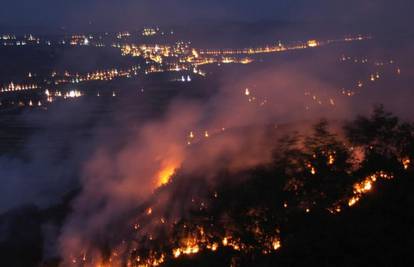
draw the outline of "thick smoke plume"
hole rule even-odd
[[[114,246],[111,242],[119,242],[120,236],[110,228],[122,222],[128,224],[128,220],[137,208],[151,198],[157,188],[164,183],[167,176],[172,175],[174,171],[182,167],[189,173],[204,173],[206,178],[221,168],[225,168],[229,171],[240,171],[270,161],[272,152],[272,144],[275,140],[270,138],[268,128],[277,129],[279,125],[294,121],[305,122],[326,115],[328,110],[331,117],[343,116],[347,106],[317,106],[312,110],[307,109],[309,99],[304,92],[304,88],[323,88],[327,85],[302,73],[298,74],[296,70],[283,68],[283,70],[262,70],[245,79],[235,82],[224,82],[219,92],[205,102],[194,100],[175,100],[161,119],[149,122],[119,138],[126,140],[125,145],[116,149],[110,146],[100,145],[85,167],[82,179],[82,191],[73,203],[73,211],[63,230],[60,240],[62,255],[67,265],[82,253],[96,259],[100,259],[99,250],[103,244]],[[157,209],[162,209],[163,203],[171,206],[171,202],[182,197],[163,192],[159,197]],[[176,219],[180,217],[181,208],[174,215]]]

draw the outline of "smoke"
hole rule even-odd
[[[207,184],[220,182],[215,174],[222,169],[232,172],[239,172],[270,161],[276,137],[285,133],[284,126],[307,131],[309,125],[323,117],[332,120],[343,120],[359,114],[365,114],[377,103],[385,103],[394,111],[413,114],[412,109],[400,106],[411,99],[407,93],[408,75],[397,76],[404,82],[397,82],[396,68],[406,69],[404,62],[393,63],[381,68],[381,83],[368,83],[370,73],[378,71],[372,69],[345,77],[344,67],[330,64],[323,68],[323,62],[338,61],[340,54],[336,51],[327,55],[312,52],[302,60],[287,60],[275,65],[264,63],[264,67],[254,68],[238,68],[233,72],[226,72],[216,93],[207,99],[199,100],[175,99],[161,118],[150,121],[118,137],[124,140],[124,145],[113,147],[110,140],[100,143],[95,153],[86,163],[81,181],[82,191],[73,204],[73,212],[65,224],[60,240],[61,253],[66,263],[85,254],[99,260],[102,256],[99,252],[103,245],[122,250],[125,231],[120,229],[131,227],[131,217],[138,216],[138,207],[151,200],[154,205],[154,212],[171,214],[169,219],[175,220],[185,215],[185,200],[190,192],[198,192],[199,188],[193,188],[191,179],[199,179],[200,174]],[[157,193],[157,188],[165,182],[165,176],[180,168],[189,175],[186,189],[179,190],[169,187]],[[338,81],[350,81],[348,86],[358,91],[354,97],[344,96]],[[389,58],[381,51],[382,58],[376,58],[372,55],[362,54],[361,58],[369,57],[371,65],[377,61],[389,62]],[[156,234],[155,226],[150,224],[142,227],[144,232]],[[364,79],[364,87],[358,89],[358,79]],[[126,121],[132,125],[134,121]]]
[[[13,155],[7,154],[0,155],[0,177],[2,185],[0,189],[0,214],[11,209],[25,205],[34,205],[42,208],[46,208],[59,202],[62,197],[78,186],[77,177],[83,161],[87,156],[92,147],[92,143],[85,144],[84,132],[74,130],[85,122],[86,118],[82,114],[90,111],[87,105],[80,103],[74,103],[74,105],[52,107],[48,116],[43,112],[25,112],[17,117],[17,124],[27,128],[20,129],[21,132],[25,129],[30,137],[22,149],[22,152]],[[20,136],[19,132],[15,138],[24,140],[26,136]]]
[[[315,88],[313,92],[321,96],[324,91],[317,88],[326,88],[328,84],[310,76],[295,64],[290,67],[262,69],[252,73],[244,79],[236,79],[241,76],[225,77],[217,93],[205,101],[178,99],[174,100],[161,118],[147,122],[137,129],[117,137],[125,140],[124,145],[114,148],[109,140],[100,144],[91,158],[86,163],[81,181],[83,190],[73,203],[73,211],[65,225],[60,239],[61,251],[66,264],[84,254],[100,259],[99,248],[103,245],[117,247],[121,244],[122,230],[113,232],[112,228],[123,227],[128,228],[130,218],[135,215],[138,207],[153,197],[158,187],[163,184],[164,174],[172,174],[173,170],[182,168],[189,173],[203,173],[204,179],[210,179],[217,171],[224,168],[231,172],[237,172],[268,162],[271,158],[274,141],[274,132],[278,132],[277,125],[289,123],[313,121],[322,116],[335,118],[346,115],[347,105],[330,106],[328,101],[323,105],[316,104],[309,110],[309,97],[305,93],[308,88]],[[164,210],[180,199],[187,196],[173,194],[168,191],[156,195],[157,211]],[[176,208],[170,212],[174,218],[179,218],[185,207]],[[207,184],[218,181],[207,180]]]

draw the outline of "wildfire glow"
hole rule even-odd
[[[328,165],[333,165],[335,162],[335,157],[333,155],[329,155],[328,160]]]
[[[170,180],[173,175],[174,175],[177,168],[177,164],[169,163],[171,164],[166,164],[166,166],[162,168],[159,172],[157,176],[158,178],[157,187],[162,186],[169,183]]]
[[[194,237],[193,239],[189,238],[190,239],[187,239],[183,247],[177,248],[173,250],[173,256],[176,258],[180,257],[182,254],[186,255],[197,254],[200,250],[200,248],[196,239]]]
[[[281,243],[279,239],[275,239],[272,243],[272,246],[274,250],[278,250],[281,246]]]
[[[402,161],[403,166],[405,170],[408,170],[410,166],[411,161],[410,160],[409,158],[404,158]]]
[[[351,198],[348,202],[348,204],[350,207],[355,205],[359,200],[359,199],[360,198],[355,196]]]
[[[382,171],[381,171],[367,177],[361,182],[355,184],[354,187],[353,195],[348,201],[348,206],[351,206],[350,207],[354,205],[360,200],[363,195],[369,192],[373,189],[374,184],[380,179],[386,179],[384,180],[394,179],[393,175],[387,173]]]

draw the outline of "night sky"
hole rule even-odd
[[[196,21],[246,21],[269,20],[284,20],[306,22],[316,21],[334,23],[379,23],[383,25],[395,25],[408,24],[410,20],[410,11],[414,4],[408,0],[356,0],[340,1],[318,0],[261,0],[257,1],[247,0],[211,0],[207,1],[189,0],[166,0],[162,1],[142,0],[73,0],[69,1],[63,0],[2,0],[0,11],[0,25],[3,29],[21,27],[36,29],[54,30],[63,26],[67,28],[101,30],[105,29],[130,28],[155,24],[172,26],[181,25]]]

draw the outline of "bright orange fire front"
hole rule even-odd
[[[163,186],[164,185],[168,183],[173,175],[174,175],[177,168],[178,164],[170,163],[166,164],[165,165],[159,172],[157,176],[157,187]]]

